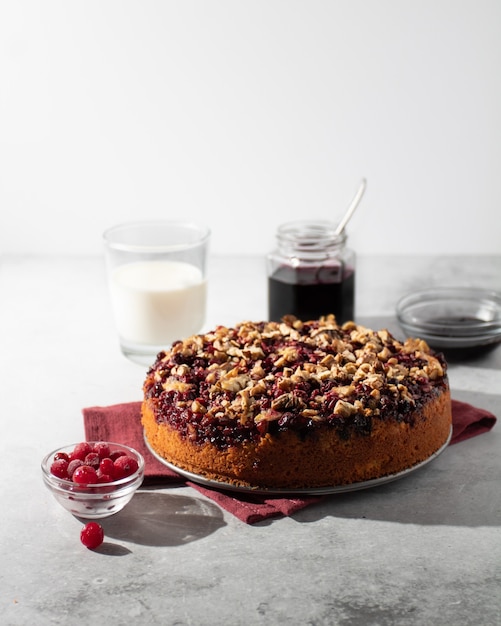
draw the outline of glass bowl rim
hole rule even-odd
[[[424,331],[439,336],[444,336],[444,331],[447,330],[447,336],[481,336],[501,333],[501,294],[494,290],[481,288],[441,287],[436,287],[412,292],[405,295],[397,302],[396,311],[398,321],[406,328],[410,329],[414,332]],[[466,322],[452,321],[442,318],[439,322],[412,314],[415,309],[428,305],[453,305],[455,302],[468,303],[480,305],[484,303],[494,314],[493,319],[487,320],[480,319]]]

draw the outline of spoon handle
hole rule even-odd
[[[336,235],[340,235],[343,231],[351,218],[354,212],[361,200],[366,188],[367,184],[366,180],[367,179],[363,178],[360,186],[343,218],[337,227],[335,233]]]

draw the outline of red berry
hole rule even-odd
[[[71,480],[76,469],[84,464],[82,460],[78,459],[73,459],[68,465],[67,471],[68,475],[68,478]]]
[[[72,478],[73,482],[80,484],[96,484],[98,479],[96,470],[92,467],[88,465],[82,465],[73,472]]]
[[[123,456],[125,456],[126,453],[122,451],[116,450],[117,451],[113,451],[109,456],[109,459],[110,457],[112,461],[114,461],[120,457]]]
[[[61,458],[56,460],[51,464],[50,468],[50,472],[57,477],[64,479],[68,479],[68,468],[69,462],[65,459]]]
[[[99,455],[95,452],[91,452],[85,456],[84,462],[86,465],[90,465],[92,467],[97,470],[99,466],[100,462]]]
[[[93,452],[97,453],[100,459],[103,459],[109,457],[110,453],[110,449],[109,445],[105,442],[98,442],[94,445]]]
[[[71,460],[75,459],[79,459],[83,461],[85,459],[86,455],[92,452],[92,448],[89,443],[83,442],[76,445],[74,449],[70,454],[70,458]]]
[[[135,458],[127,456],[121,456],[114,462],[115,472],[114,470],[115,479],[117,479],[129,476],[135,472],[138,468],[138,463]]]
[[[97,474],[98,478],[97,482],[100,484],[113,482],[113,477],[107,474],[102,474],[98,469],[98,473]]]
[[[54,456],[54,461],[56,461],[62,459],[66,460],[68,462],[70,461],[69,456],[69,455],[64,452],[57,452]]]
[[[104,539],[104,532],[102,527],[96,522],[88,522],[82,529],[80,534],[80,538],[83,545],[90,549],[95,549],[101,545]]]
[[[113,461],[109,458],[105,458],[103,459],[102,459],[99,465],[99,470],[102,474],[106,474],[110,476],[114,476],[114,465]]]

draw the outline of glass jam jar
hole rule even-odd
[[[268,313],[270,321],[280,321],[283,316],[291,314],[304,321],[316,319],[323,315],[334,314],[339,324],[354,319],[355,289],[355,253],[346,246],[347,234],[336,235],[335,231],[336,225],[328,221],[296,221],[282,224],[277,231],[277,248],[267,256],[268,288]]]

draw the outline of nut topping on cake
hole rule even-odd
[[[332,315],[305,323],[288,315],[280,322],[244,322],[232,328],[220,326],[210,333],[190,337],[174,344],[169,351],[160,353],[145,382],[145,397],[162,406],[159,419],[170,423],[192,440],[209,441],[222,448],[239,440],[257,440],[268,432],[290,429],[305,433],[321,422],[342,430],[347,423],[357,423],[364,432],[370,432],[372,420],[393,418],[404,423],[430,392],[442,390],[446,384],[445,374],[446,366],[441,356],[433,353],[424,341],[416,339],[399,342],[386,330],[374,331],[351,322],[339,326]],[[191,421],[191,429],[182,425]]]

